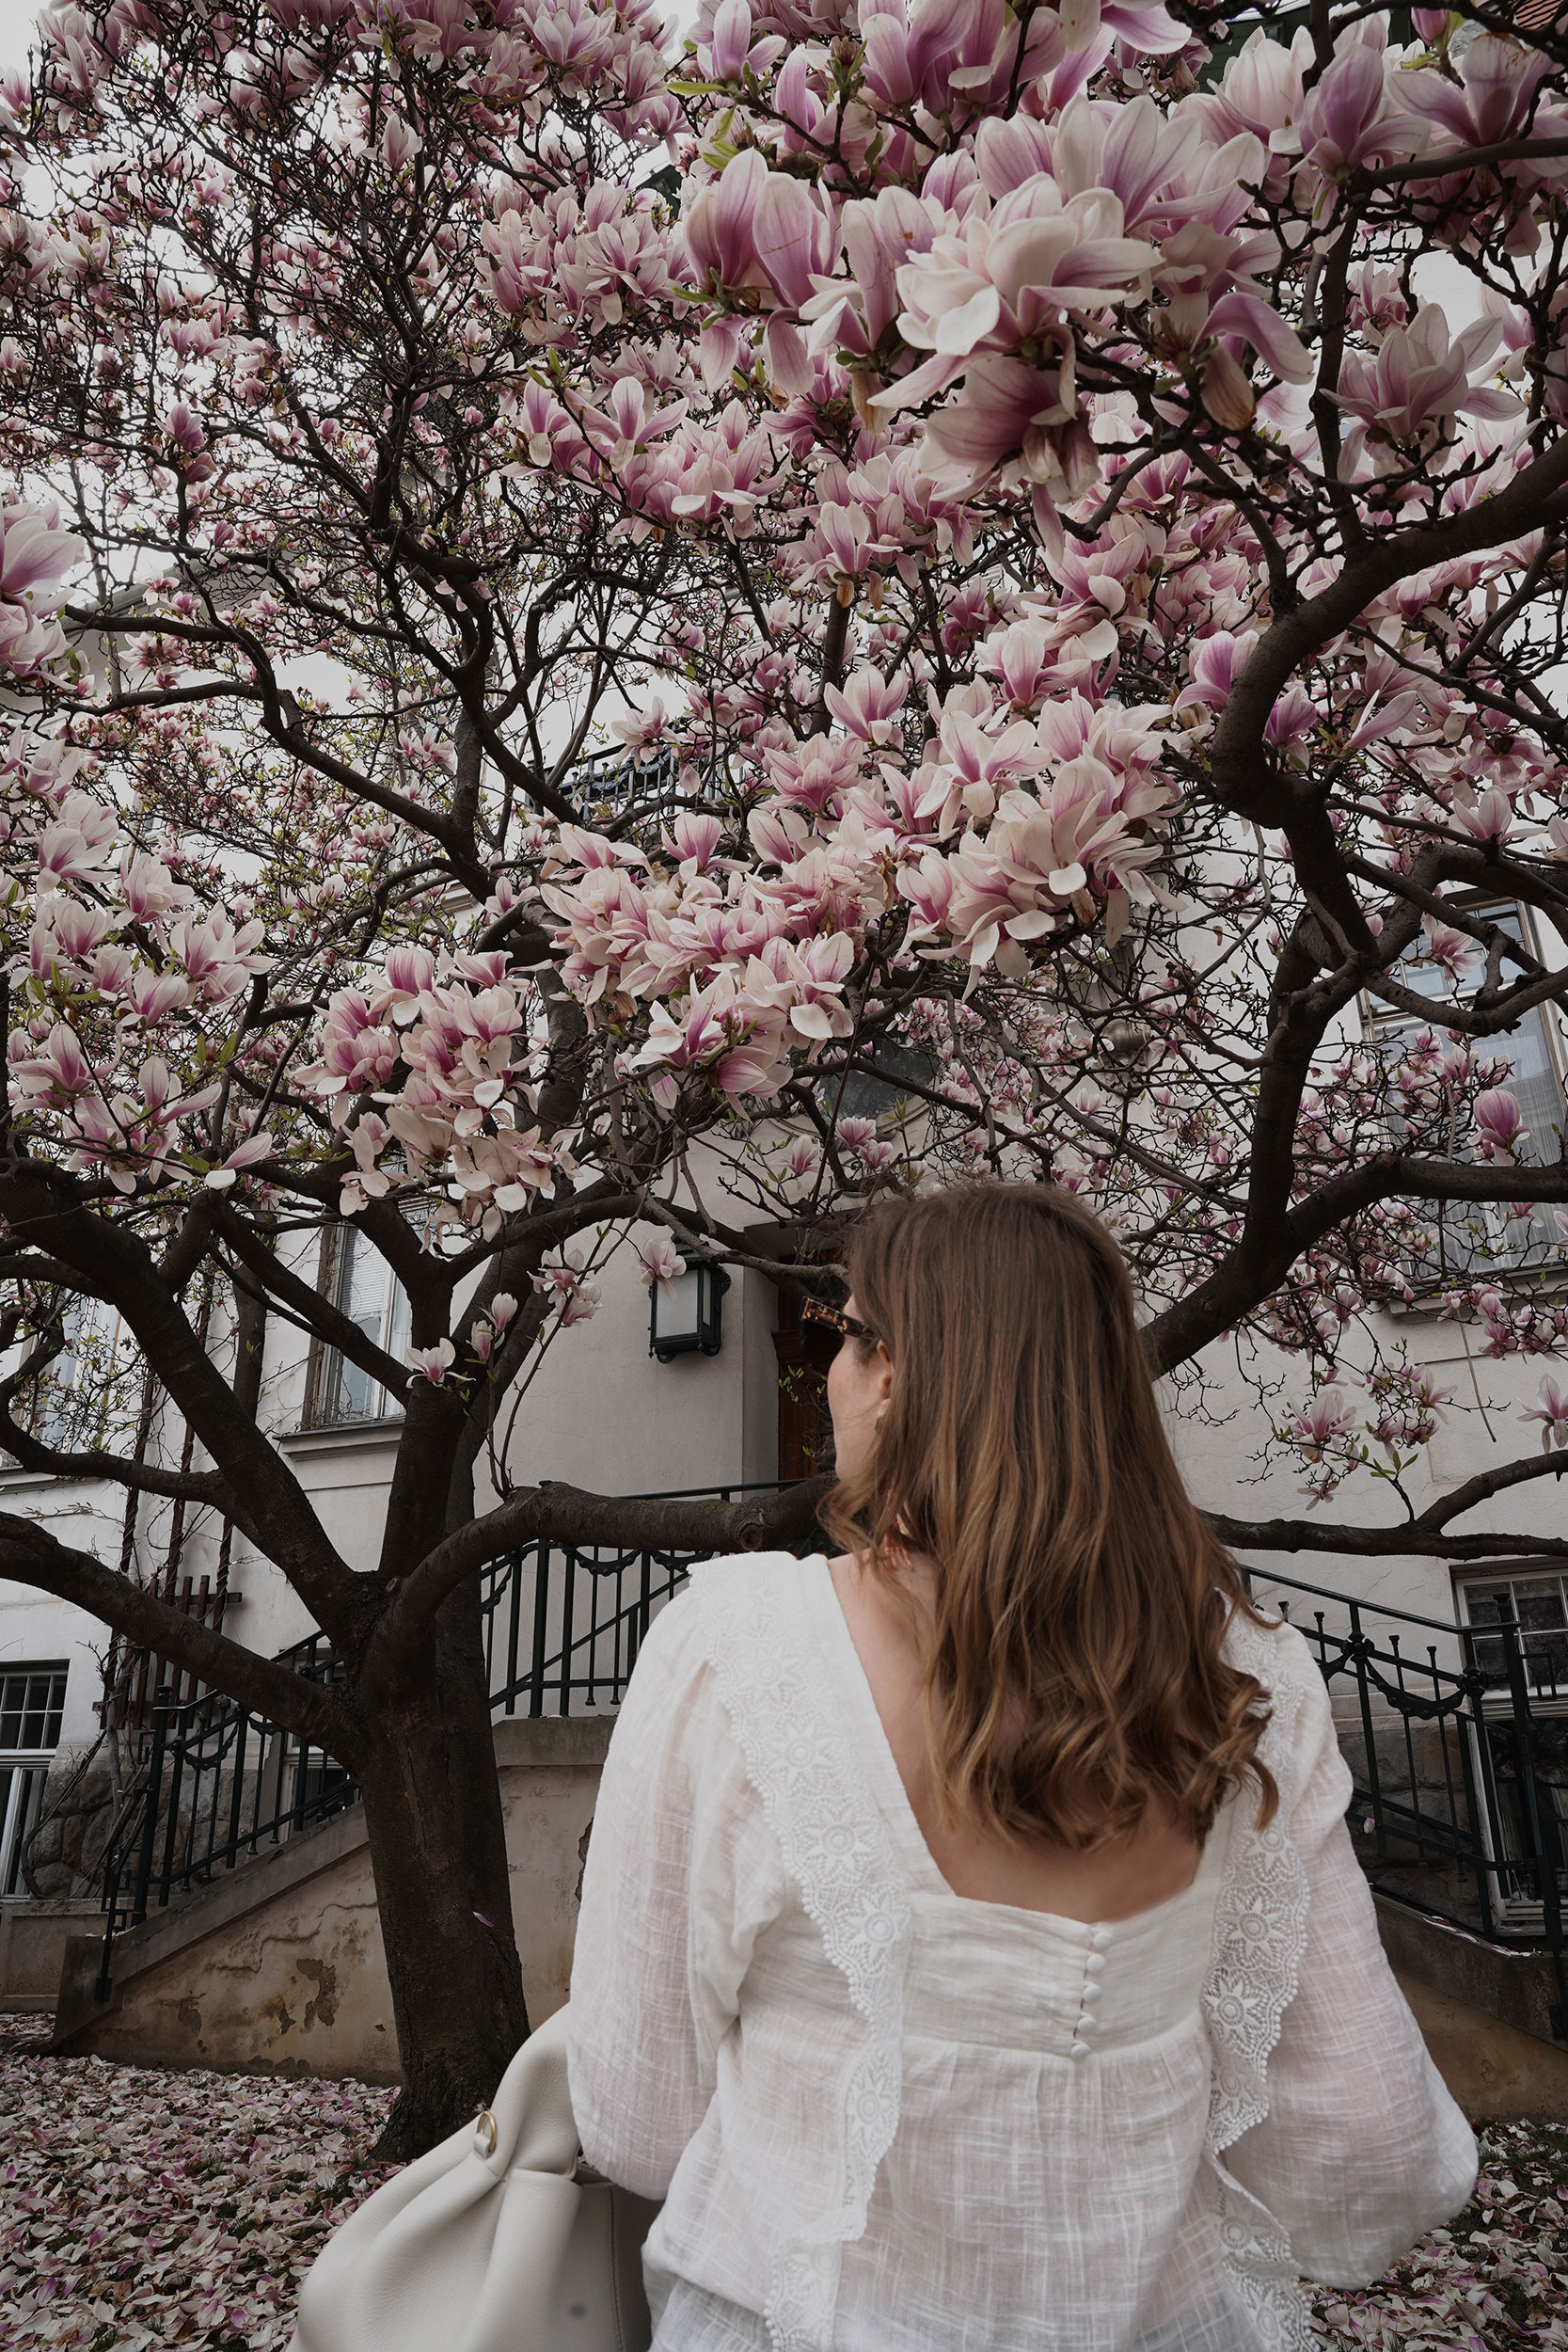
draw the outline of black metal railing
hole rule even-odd
[[[99,1984],[106,1995],[109,1947],[119,1928],[144,1920],[150,1906],[166,1907],[175,1890],[183,1892],[356,1802],[357,1793],[348,1774],[325,1750],[236,1701],[211,1691],[182,1699],[171,1682],[160,1681],[127,1789],[108,1834],[103,1864],[105,1942]],[[327,1637],[317,1632],[276,1654],[276,1661],[310,1680],[326,1683],[342,1679],[341,1657]]]
[[[645,814],[665,813],[673,808],[678,784],[678,764],[673,749],[663,747],[636,753],[602,751],[584,757],[572,769],[566,784],[578,806],[591,817],[602,810],[617,816],[634,808]]]
[[[1508,1585],[1490,1591],[1468,1623],[1426,1617],[1257,1568],[1248,1579],[1257,1598],[1284,1611],[1308,1641],[1335,1704],[1338,1733],[1354,1784],[1348,1818],[1359,1857],[1374,1888],[1490,1941],[1544,1949],[1552,1962],[1556,1993],[1552,2023],[1560,2039],[1568,2040],[1568,1979],[1564,1963],[1563,1911],[1568,1886],[1568,1661],[1561,1629],[1521,1627]]]
[[[1545,1950],[1557,1975],[1558,2028],[1568,2040],[1568,1989],[1564,1985],[1563,1911],[1568,1883],[1568,1638],[1561,1629],[1520,1626],[1507,1583],[1486,1594],[1484,1620],[1464,1624],[1417,1614],[1258,1568],[1248,1578],[1259,1599],[1284,1609],[1307,1638],[1327,1683],[1354,1789],[1348,1816],[1359,1856],[1374,1887],[1497,1942]],[[176,1704],[163,1689],[103,1862],[104,1986],[113,1934],[189,1890],[358,1801],[351,1777],[321,1749],[217,1692]],[[569,1546],[541,1540],[489,1564],[480,1587],[488,1690],[496,1715],[567,1715],[618,1707],[653,1616],[680,1587],[704,1550]],[[332,1643],[316,1633],[278,1656],[321,1682],[341,1678],[342,1663]],[[734,1486],[697,1491],[721,1502],[755,1488]]]
[[[114,1935],[168,1902],[358,1802],[351,1776],[320,1747],[232,1699],[209,1692],[181,1701],[167,1683],[160,1685],[126,1795],[109,1833],[103,1867],[105,1940],[100,1980],[106,1996],[109,1953]],[[490,1563],[483,1573],[481,1591],[487,1681],[493,1714],[535,1716],[618,1707],[650,1620],[708,1550],[571,1546],[542,1540]],[[319,1682],[341,1680],[344,1665],[334,1643],[319,1632],[277,1654],[278,1661]],[[687,1490],[644,1499],[731,1501],[747,1492],[778,1490],[776,1480]]]
[[[564,1546],[542,1540],[489,1565],[482,1586],[487,1680],[493,1712],[508,1716],[555,1714],[618,1707],[653,1614],[685,1581],[694,1562],[708,1555],[705,1549]],[[645,1499],[729,1502],[748,1492],[775,1492],[788,1482],[768,1481],[666,1493]]]

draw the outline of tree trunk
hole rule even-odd
[[[373,2153],[376,2161],[407,2161],[433,2146],[487,2105],[509,2060],[530,2031],[513,1927],[507,1854],[483,1662],[477,1579],[451,1594],[436,1616],[432,1650],[381,1724],[361,1726],[358,1766],[404,2083]]]

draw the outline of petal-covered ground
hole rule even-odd
[[[0,2017],[0,2345],[59,2346],[62,2352],[135,2352],[173,2344],[214,2352],[270,2352],[288,2344],[299,2283],[329,2233],[390,2170],[362,2164],[395,2093],[355,2082],[139,2069],[90,2058],[53,2058],[40,2053],[49,2019]]]
[[[282,2352],[300,2280],[332,2228],[388,2173],[363,2163],[394,2094],[354,2082],[161,2071],[44,2055],[48,2019],[0,2016],[0,2345],[55,2346],[62,2352],[132,2352],[175,2344],[204,2352]],[[1525,2125],[1490,2127],[1482,2134],[1482,2177],[1473,2204],[1370,2291],[1315,2293],[1318,2333],[1337,2352],[1370,2346],[1406,2352],[1523,2352],[1523,2347],[1568,2347],[1568,2131]]]

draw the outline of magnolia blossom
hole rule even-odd
[[[533,1288],[546,1298],[561,1328],[567,1328],[592,1318],[602,1300],[601,1289],[587,1273],[588,1255],[580,1245],[568,1245],[543,1255],[539,1271],[531,1278]]]
[[[455,1349],[451,1338],[443,1338],[434,1345],[426,1348],[407,1347],[404,1359],[413,1370],[435,1386],[443,1386],[448,1373],[455,1359]]]
[[[1517,1099],[1504,1088],[1486,1089],[1476,1098],[1473,1114],[1481,1158],[1513,1164],[1520,1147],[1529,1140],[1529,1130],[1525,1126]]]
[[[63,630],[54,617],[65,598],[64,580],[87,552],[83,541],[62,528],[55,511],[18,501],[0,506],[0,669],[24,678],[64,651]]]
[[[639,1249],[641,1279],[646,1287],[657,1284],[663,1287],[687,1271],[687,1262],[679,1253],[669,1234],[660,1234]]]
[[[1341,445],[1340,478],[1354,480],[1368,458],[1374,471],[1388,471],[1400,463],[1404,446],[1413,442],[1428,453],[1456,442],[1459,417],[1510,421],[1523,412],[1518,396],[1503,389],[1476,384],[1472,379],[1497,347],[1502,330],[1497,319],[1479,319],[1450,337],[1446,315],[1436,304],[1421,306],[1410,325],[1391,327],[1372,356],[1345,355],[1338,387],[1328,395],[1354,419]]]
[[[1549,1452],[1554,1443],[1560,1448],[1568,1448],[1568,1383],[1549,1374],[1543,1376],[1538,1389],[1539,1405],[1525,1411],[1519,1418],[1526,1422],[1541,1422],[1543,1427],[1542,1443],[1544,1451]]]
[[[1317,1391],[1306,1406],[1296,1412],[1290,1427],[1306,1462],[1320,1464],[1330,1448],[1352,1434],[1356,1426],[1356,1411],[1345,1392],[1337,1386],[1327,1386]]]

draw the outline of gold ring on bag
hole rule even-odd
[[[482,2112],[476,2120],[475,2130],[476,2152],[487,2158],[495,2153],[499,2139],[499,2128],[494,2115],[487,2109]],[[483,2137],[487,2130],[488,2136],[487,2142]]]

